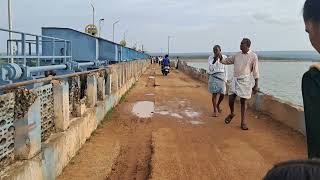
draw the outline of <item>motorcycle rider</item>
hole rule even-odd
[[[170,60],[168,55],[165,55],[165,57],[162,62],[162,68],[161,68],[163,72],[165,70],[163,69],[167,66],[171,67],[170,66]]]

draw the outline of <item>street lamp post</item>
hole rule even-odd
[[[8,18],[9,34],[9,55],[12,56],[13,54],[13,48],[11,40],[12,40],[12,31],[11,33],[12,29],[12,13],[11,4],[11,0],[8,0]],[[10,59],[11,63],[13,63],[13,58]]]
[[[127,29],[124,33],[124,37],[123,38],[125,42],[126,40],[126,33],[128,33],[128,31]]]
[[[93,23],[91,24],[95,25],[95,8],[92,1],[90,3],[92,7],[93,13]]]
[[[99,21],[99,37],[101,37],[101,33],[102,25],[100,25],[104,22],[104,18],[101,18]]]
[[[170,39],[174,36],[168,36],[168,57],[170,53]]]
[[[118,19],[117,21],[113,23],[113,41],[114,43],[115,30],[115,25],[120,22]]]

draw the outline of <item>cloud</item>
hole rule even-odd
[[[173,49],[181,52],[196,51],[207,51],[213,39],[231,50],[238,50],[238,44],[237,40],[243,36],[256,37],[256,47],[260,49],[271,48],[275,50],[281,49],[309,49],[309,44],[300,30],[303,31],[303,22],[301,16],[301,9],[305,0],[245,0],[241,1],[237,0],[183,0],[107,0],[93,0],[96,8],[96,20],[103,17],[105,20],[102,30],[102,35],[106,38],[112,38],[112,23],[116,20],[120,19],[120,23],[117,25],[115,38],[118,42],[123,36],[123,32],[128,30],[127,37],[129,42],[140,41],[144,43],[146,48],[152,51],[159,51],[160,48],[165,49],[167,42],[166,36],[171,35],[176,37],[174,41]],[[86,24],[91,23],[92,19],[92,10],[88,0],[42,0],[20,1],[15,0],[13,3],[13,21],[14,29],[27,32],[40,34],[42,26],[57,26],[68,27],[83,31]],[[6,7],[7,1],[0,1],[0,22],[3,22],[1,27],[6,28],[7,24]],[[284,44],[276,44],[266,36],[260,34],[269,34],[273,32],[273,37],[284,39]],[[3,38],[0,34],[0,41],[5,42],[4,38],[7,34]],[[31,12],[30,9],[36,9]]]
[[[300,22],[298,18],[294,18],[286,16],[277,15],[277,16],[273,14],[263,13],[255,13],[251,16],[258,22],[260,22],[270,24],[287,25],[294,25]]]

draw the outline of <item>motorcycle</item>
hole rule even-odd
[[[165,76],[167,76],[170,72],[170,66],[164,66],[162,70],[162,74]]]

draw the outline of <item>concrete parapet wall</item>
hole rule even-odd
[[[304,111],[303,107],[297,106],[292,104],[288,102],[285,102],[272,96],[265,94],[260,92],[256,95],[252,97],[252,98],[249,102],[249,106],[253,109],[259,112],[261,112],[268,115],[273,119],[278,121],[284,124],[301,133],[306,136],[306,129],[305,124]]]
[[[248,103],[250,108],[254,110],[268,115],[273,119],[280,122],[305,135],[306,135],[305,121],[304,116],[304,112],[303,107],[297,106],[290,103],[282,101],[272,96],[260,92],[256,95],[252,97]],[[187,62],[181,60],[178,66],[181,71],[195,79],[208,84],[208,75],[205,69],[198,69],[187,65]]]
[[[53,81],[48,85],[52,85],[53,103],[58,103],[51,106],[44,104],[43,107],[53,107],[54,121],[54,130],[46,132],[48,136],[46,139],[40,139],[42,131],[40,122],[45,120],[39,116],[42,109],[39,108],[42,101],[41,96],[37,98],[33,98],[27,109],[28,109],[20,119],[14,119],[13,126],[19,122],[27,122],[19,126],[15,127],[16,133],[14,141],[19,143],[15,144],[14,150],[17,154],[13,153],[12,148],[8,154],[10,163],[3,164],[0,173],[0,179],[7,179],[24,180],[29,179],[36,180],[49,179],[54,179],[59,175],[69,162],[98,126],[110,109],[117,105],[121,98],[131,87],[148,67],[148,62],[143,60],[134,61],[112,65],[98,73],[87,74],[85,85],[80,84],[84,82],[70,80]],[[14,93],[6,94],[0,96],[0,101],[2,96],[5,98],[9,97],[14,99]],[[73,108],[79,106],[84,113],[73,113],[69,111],[78,111],[79,108]],[[71,103],[67,97],[72,93]],[[84,92],[81,98],[74,96],[81,96],[81,92]],[[79,92],[74,92],[70,93],[69,90]],[[70,108],[70,104],[75,107]],[[35,108],[39,109],[35,113]],[[33,119],[36,115],[37,119]],[[20,120],[21,118],[25,121]]]

